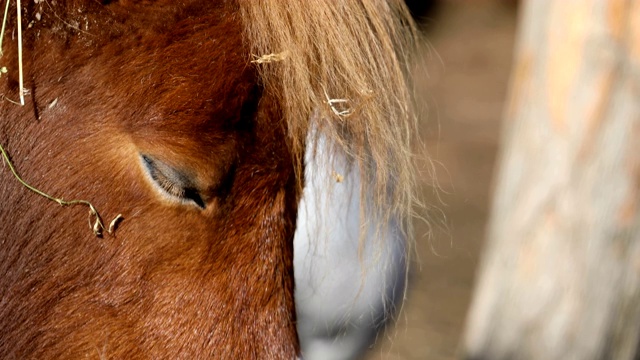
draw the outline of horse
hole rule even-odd
[[[172,1],[8,0],[2,34],[0,66],[0,143],[5,148],[0,183],[0,356],[10,359],[127,358],[294,358],[302,356],[297,332],[296,305],[302,318],[309,312],[295,298],[295,281],[303,291],[311,271],[294,272],[294,235],[317,250],[313,232],[331,205],[319,200],[342,192],[349,210],[342,209],[352,231],[342,237],[325,230],[321,235],[327,242],[350,238],[362,266],[352,299],[355,305],[367,296],[370,278],[381,296],[405,265],[401,262],[382,267],[392,272],[366,269],[378,258],[407,251],[400,244],[411,230],[410,216],[415,200],[411,142],[416,129],[408,72],[418,33],[402,1],[313,0],[308,2],[269,0]],[[308,187],[305,172],[315,182]]]

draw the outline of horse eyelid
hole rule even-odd
[[[146,155],[141,155],[144,166],[154,183],[168,195],[183,201],[190,201],[202,209],[205,209],[206,206],[199,192],[194,186],[190,185],[187,176],[169,166],[154,159]]]

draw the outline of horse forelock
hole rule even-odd
[[[415,169],[411,146],[416,132],[416,117],[408,71],[417,42],[417,30],[403,1],[319,0],[299,2],[239,0],[246,40],[250,44],[253,58],[266,92],[272,94],[278,100],[283,112],[294,157],[299,159],[304,156],[305,144],[315,144],[318,137],[325,137],[330,145],[330,154],[344,154],[351,163],[359,169],[362,201],[362,219],[374,219],[378,234],[384,234],[384,228],[392,217],[403,221],[406,232],[410,231],[411,210],[414,205]],[[335,174],[338,183],[342,174]]]

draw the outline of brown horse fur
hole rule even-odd
[[[0,171],[0,355],[5,359],[148,358],[293,358],[298,354],[293,296],[292,244],[298,201],[304,137],[291,116],[306,116],[322,105],[316,93],[299,114],[291,113],[292,99],[277,94],[283,90],[263,68],[274,64],[252,64],[250,54],[261,47],[245,25],[260,6],[274,6],[256,1],[139,1],[44,0],[22,3],[25,87],[29,90],[24,108],[4,100],[0,105],[0,142],[6,146],[18,171],[29,183],[53,195],[91,200],[106,219],[122,213],[125,218],[114,236],[98,240],[86,226],[86,207],[63,208],[24,189],[7,171]],[[352,127],[326,132],[340,141],[355,137],[353,155],[372,158],[378,170],[406,155],[406,126],[400,125],[401,134],[370,136],[360,132],[388,131],[387,127],[378,128],[374,117],[371,127]],[[152,186],[141,162],[142,153],[187,173],[206,205],[203,209],[191,204],[168,200]],[[0,65],[10,70],[0,78],[0,92],[7,98],[17,98],[18,86],[15,16],[10,16]],[[393,108],[375,110],[404,124],[408,119],[398,109],[406,104],[402,93],[393,98]],[[388,70],[399,70],[398,51],[385,39],[381,55],[390,55]],[[362,41],[385,37],[386,25],[376,26],[380,16],[371,16],[372,27]],[[367,181],[375,187],[390,185],[386,169]],[[397,185],[403,191],[411,187],[404,174]],[[319,82],[313,89],[334,92],[332,83],[323,88]],[[393,205],[406,198],[391,194]],[[291,48],[293,60],[302,48]],[[389,79],[395,71],[374,79]]]

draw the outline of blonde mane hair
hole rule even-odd
[[[265,91],[277,99],[282,109],[294,157],[300,161],[304,156],[305,144],[310,137],[325,137],[332,146],[331,153],[342,152],[360,170],[362,187],[361,198],[363,219],[375,219],[378,235],[392,217],[402,222],[404,231],[410,236],[410,214],[415,201],[414,193],[416,172],[411,148],[412,138],[417,134],[416,119],[409,75],[409,68],[418,43],[418,32],[406,6],[402,0],[323,0],[293,1],[271,0],[239,0],[246,36],[250,45]]]

